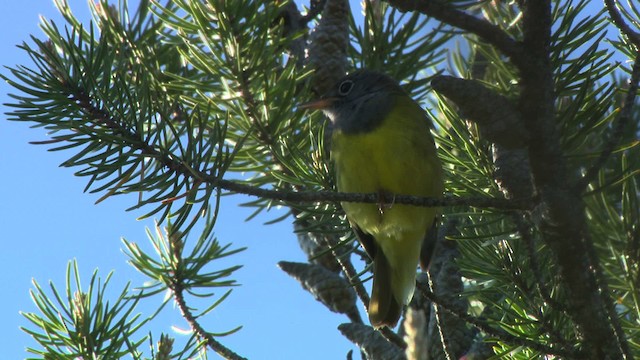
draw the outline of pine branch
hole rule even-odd
[[[379,203],[383,201],[377,193],[364,194],[358,193],[341,193],[330,191],[306,191],[272,190],[223,179],[216,175],[195,169],[185,163],[178,157],[172,154],[164,152],[157,147],[144,141],[141,136],[129,130],[105,109],[97,108],[88,96],[80,91],[71,91],[73,100],[88,114],[95,125],[107,126],[116,134],[127,141],[127,145],[160,162],[164,167],[173,171],[178,175],[190,178],[196,183],[206,184],[232,192],[258,197],[264,199],[276,200],[288,203],[317,202],[346,202]],[[396,204],[404,204],[418,206],[455,206],[464,205],[485,208],[494,208],[504,210],[527,209],[532,206],[530,199],[509,200],[497,198],[486,198],[478,197],[460,198],[456,197],[434,198],[405,195],[396,195],[384,203],[391,205]],[[170,203],[173,199],[165,199],[165,202]]]
[[[448,24],[479,36],[511,58],[514,63],[521,67],[527,66],[528,61],[522,44],[513,39],[499,27],[483,19],[475,17],[457,9],[445,1],[431,0],[420,1],[408,0],[387,0],[389,4],[403,11],[418,11]]]
[[[617,4],[617,0],[604,0],[604,2],[611,18],[615,24],[620,30],[629,40],[629,41],[635,45],[636,50],[640,50],[640,33],[633,30],[627,23],[622,16],[619,9]]]
[[[305,24],[317,18],[323,10],[325,4],[327,0],[313,0],[311,1],[310,2],[310,8],[308,12],[301,18],[301,22]]]
[[[542,344],[533,340],[511,334],[503,330],[493,328],[486,320],[474,317],[463,311],[456,309],[456,305],[452,304],[436,295],[429,289],[427,284],[417,282],[417,288],[423,296],[439,306],[448,313],[456,317],[492,337],[505,342],[527,347],[542,352],[540,353],[560,356],[565,359],[583,359],[585,355],[574,349],[565,348],[564,345],[556,346],[550,346]]]
[[[227,180],[219,179],[202,174],[204,183],[205,182],[229,191],[262,198],[281,201],[287,203],[320,202],[354,202],[391,205],[398,204],[431,207],[458,206],[463,205],[481,208],[493,208],[506,211],[531,208],[532,204],[527,200],[509,200],[497,198],[465,197],[460,198],[451,196],[447,196],[443,198],[423,197],[408,195],[395,195],[393,199],[381,201],[378,193],[346,193],[330,191],[304,191],[294,192],[283,190],[270,190]]]
[[[467,85],[467,94],[450,87],[458,109],[499,127],[493,141],[522,149],[527,177],[531,173],[537,196],[527,197],[534,191],[509,191],[515,200],[488,197],[496,192],[490,179],[501,170],[497,160],[487,156],[486,131],[476,138],[476,127],[461,120],[453,130],[443,126],[440,154],[448,157],[452,196],[434,199],[396,194],[388,204],[409,204],[418,206],[494,208],[498,216],[487,216],[485,211],[451,209],[454,216],[470,216],[468,236],[492,242],[516,233],[506,225],[504,214],[517,216],[519,210],[527,211],[541,228],[540,239],[556,254],[564,286],[558,295],[545,287],[543,282],[556,267],[544,268],[545,259],[537,252],[529,224],[515,223],[521,237],[503,241],[508,247],[520,240],[517,256],[522,260],[528,250],[530,269],[491,253],[499,248],[493,243],[485,245],[486,274],[504,272],[504,278],[491,278],[496,287],[479,291],[481,301],[490,308],[491,296],[507,285],[506,301],[514,301],[505,318],[531,316],[540,333],[510,333],[500,330],[497,320],[477,320],[458,310],[458,316],[502,342],[568,358],[632,355],[620,322],[628,323],[616,309],[602,272],[597,254],[585,219],[584,190],[605,168],[620,142],[624,128],[634,121],[632,111],[640,77],[640,56],[636,57],[626,98],[596,161],[577,182],[571,161],[576,158],[573,148],[591,144],[579,135],[611,124],[602,117],[610,113],[609,87],[597,85],[611,69],[595,43],[583,57],[566,55],[585,47],[582,39],[601,32],[604,20],[600,12],[594,21],[581,21],[578,13],[556,6],[553,20],[547,11],[550,1],[517,1],[525,17],[500,17],[516,7],[487,4],[483,18],[475,17],[446,1],[389,0],[398,9],[419,11],[477,36],[471,36],[493,70],[486,78],[496,91]],[[57,40],[51,54],[64,53],[55,69],[41,69],[45,77],[22,75],[23,90],[53,89],[52,96],[42,99],[54,105],[55,116],[48,117],[37,96],[19,98],[27,111],[14,113],[21,120],[33,120],[63,134],[43,143],[63,143],[57,149],[86,145],[65,164],[69,166],[86,165],[80,175],[92,175],[88,187],[96,181],[106,182],[93,191],[108,191],[104,197],[130,190],[152,195],[136,206],[159,203],[157,210],[170,210],[173,202],[208,204],[210,196],[218,197],[223,190],[258,197],[254,204],[283,204],[293,208],[293,213],[311,221],[320,235],[326,228],[314,223],[339,218],[330,212],[341,202],[381,203],[380,195],[309,190],[331,188],[327,168],[311,166],[287,148],[300,139],[293,132],[276,130],[279,126],[294,128],[303,122],[299,112],[290,123],[293,105],[303,88],[294,76],[286,75],[284,86],[279,74],[291,71],[278,62],[265,61],[266,54],[280,56],[290,44],[279,40],[280,15],[262,17],[268,25],[250,26],[255,17],[230,15],[229,10],[182,1],[177,6],[188,14],[184,18],[172,7],[158,23],[168,21],[166,43],[184,46],[173,54],[186,55],[194,73],[204,70],[212,73],[201,77],[174,69],[161,73],[175,75],[178,81],[145,78],[134,84],[152,65],[120,82],[109,80],[116,70],[95,75],[93,69],[129,69],[124,55],[113,62],[96,60],[114,56],[109,48],[115,44],[94,47],[93,33],[82,33],[83,46],[65,46],[65,40]],[[411,41],[411,32],[439,33],[445,24],[429,32],[416,14],[402,21],[387,15],[374,19],[389,26],[365,28],[365,35],[351,31],[352,47],[362,46],[362,55],[352,49],[351,64],[389,64],[388,70],[399,78],[412,80],[406,88],[423,89],[428,80],[412,77],[424,65],[424,48],[441,38],[419,35],[419,40]],[[185,103],[189,109],[215,108],[200,121],[184,113],[179,122],[164,117],[167,99]],[[177,303],[198,337],[214,347],[185,303],[186,288],[173,283]],[[640,37],[624,20],[630,14],[618,11],[615,0],[605,0],[613,21],[636,47]],[[145,66],[156,63],[157,57],[148,62],[137,38],[128,39],[124,30],[102,36],[99,44],[124,38]],[[358,276],[348,256],[342,257],[331,245],[330,250],[349,280]],[[253,170],[259,175],[247,182],[226,180],[225,170]],[[311,10],[303,17],[289,4],[297,23],[310,21],[319,14],[323,0],[311,1]],[[317,220],[301,204],[316,203],[315,211],[328,202]],[[381,331],[398,346],[404,345],[390,328]],[[369,298],[360,282],[355,288],[364,304]],[[521,72],[522,79],[516,79],[514,67],[504,61],[504,53]],[[115,27],[115,17],[102,19],[104,28]],[[155,117],[149,121],[127,115],[137,112]],[[317,144],[305,138],[302,153]],[[70,66],[81,75],[67,76],[65,66]],[[127,104],[149,103],[153,106],[126,108]],[[455,117],[443,111],[443,125]],[[156,94],[167,85],[178,91]],[[515,25],[504,31],[497,24],[502,22]],[[191,209],[186,206],[173,213],[188,214]],[[285,11],[284,3],[278,3],[273,12]],[[460,135],[472,135],[463,140],[446,142]],[[505,125],[504,113],[517,121]],[[396,56],[420,61],[391,61]],[[502,282],[517,273],[514,284]],[[560,303],[565,291],[570,294],[566,303]],[[253,36],[273,29],[265,38]],[[53,39],[60,38],[51,29],[47,34]],[[273,46],[262,46],[262,41],[275,41]],[[515,33],[524,28],[524,41]],[[571,338],[576,325],[579,339]],[[512,178],[513,172],[494,179]],[[151,91],[137,91],[148,84]],[[517,137],[503,130],[517,130]],[[459,194],[477,194],[477,197],[463,197]],[[358,323],[359,313],[349,318]],[[150,33],[163,32],[161,25]],[[473,263],[464,270],[476,271]],[[476,243],[464,249],[477,250]],[[216,10],[220,18],[209,17]],[[606,40],[603,33],[595,41]],[[108,54],[92,58],[92,53]],[[300,133],[308,137],[306,126]],[[52,78],[66,79],[58,84]],[[617,283],[611,287],[618,293]]]
[[[624,132],[628,125],[633,119],[633,111],[640,83],[640,55],[638,55],[633,63],[631,76],[628,82],[628,87],[626,90],[626,96],[622,108],[615,119],[616,123],[613,127],[613,131],[607,140],[602,151],[591,167],[587,170],[582,178],[577,182],[576,187],[579,192],[584,192],[588,185],[595,179],[602,168],[606,163],[615,149],[619,144]]]
[[[326,235],[322,237],[324,243],[323,245],[330,249],[332,255],[344,274],[346,278],[354,289],[361,302],[366,305],[369,304],[370,299],[366,290],[362,282],[357,280],[358,278],[358,274],[349,258],[337,251],[340,244],[335,243],[331,237]],[[362,319],[358,317],[357,319],[352,319],[352,322],[363,323]]]
[[[141,314],[134,312],[140,298],[131,292],[128,283],[118,295],[108,286],[113,273],[109,273],[105,278],[99,278],[97,269],[93,273],[88,284],[81,284],[77,261],[70,261],[67,265],[65,289],[60,292],[53,282],[49,281],[48,294],[34,279],[30,294],[37,312],[22,312],[29,324],[21,329],[41,345],[41,349],[29,347],[28,351],[44,359],[95,358],[121,358],[129,354],[140,353],[141,347],[147,339],[146,335],[136,341],[137,331],[150,321],[152,317],[140,319]]]
[[[191,312],[184,298],[184,288],[180,282],[177,281],[172,284],[171,289],[174,295],[174,298],[182,316],[189,324],[198,337],[205,340],[208,346],[217,353],[226,359],[237,360],[245,360],[247,359],[237,354],[219,342],[208,332],[202,327],[195,316]]]
[[[171,274],[171,278],[168,284],[169,288],[173,292],[174,298],[182,316],[187,322],[195,333],[197,337],[206,341],[207,346],[226,359],[235,360],[247,360],[225,346],[214,338],[210,333],[206,331],[198,321],[196,316],[194,316],[186,302],[184,294],[185,289],[183,275],[181,271],[176,271]],[[177,269],[182,269],[182,243],[180,237],[170,236],[169,244],[174,263],[172,265]]]
[[[523,115],[525,124],[530,135],[529,152],[534,182],[540,195],[544,210],[543,221],[543,238],[557,256],[564,282],[570,292],[571,316],[584,339],[582,343],[592,359],[600,359],[606,356],[621,357],[620,349],[602,300],[599,294],[596,277],[592,269],[600,266],[588,257],[589,249],[593,246],[587,236],[584,202],[579,193],[570,187],[571,179],[561,148],[555,122],[553,69],[549,59],[550,38],[552,21],[551,14],[551,5],[549,0],[542,1],[528,1],[523,11],[524,44],[531,62],[535,66],[520,68],[522,80],[522,92],[520,98],[520,108]]]

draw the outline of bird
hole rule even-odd
[[[440,197],[444,191],[442,167],[431,132],[433,125],[430,118],[417,102],[412,99],[392,77],[377,71],[362,69],[348,74],[317,100],[302,104],[303,109],[321,110],[330,120],[330,158],[334,165],[337,191],[348,193],[377,193],[379,203],[340,202],[348,221],[358,240],[372,261],[373,283],[368,309],[370,323],[376,329],[384,326],[395,327],[399,320],[404,306],[408,304],[413,295],[418,264],[426,271],[435,248],[434,228],[437,222],[438,208],[424,207],[393,203],[394,197],[399,194],[426,197]]]

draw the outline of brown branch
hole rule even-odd
[[[520,109],[531,140],[529,144],[529,156],[535,187],[540,196],[542,213],[541,228],[544,240],[557,257],[563,282],[570,294],[569,301],[570,316],[582,338],[581,343],[590,359],[621,358],[622,354],[611,321],[607,315],[606,306],[603,302],[594,268],[598,268],[598,259],[589,257],[590,242],[585,215],[585,205],[580,193],[573,188],[570,173],[562,150],[556,124],[553,72],[549,51],[551,43],[551,30],[552,20],[550,0],[527,1],[523,14],[523,43],[532,66],[521,68],[521,82]]]
[[[423,0],[424,1],[408,0],[386,0],[390,5],[397,8],[402,11],[417,11],[426,15],[432,17],[452,26],[456,27],[479,36],[509,57],[520,68],[527,67],[528,61],[522,45],[511,37],[499,27],[491,23],[484,19],[473,16],[455,8],[445,1]]]
[[[170,237],[170,247],[174,263],[172,266],[175,270],[167,286],[172,290],[174,297],[182,316],[187,322],[198,338],[206,340],[207,346],[226,359],[235,360],[247,360],[219,342],[201,326],[196,317],[194,316],[186,303],[184,295],[184,286],[180,271],[182,258],[182,244],[178,239]]]
[[[132,132],[121,124],[105,110],[94,106],[89,96],[81,92],[71,92],[72,98],[89,116],[94,124],[105,126],[126,140],[128,146],[138,150],[143,154],[155,159],[168,169],[179,175],[194,179],[194,181],[232,192],[288,203],[333,202],[343,202],[380,203],[380,196],[376,193],[340,193],[332,191],[308,191],[274,190],[266,189],[235,181],[226,180],[202,171],[196,170],[192,167],[187,165],[176,156],[151,145],[142,140],[144,137]],[[388,204],[403,204],[428,207],[455,206],[463,205],[484,208],[493,208],[501,210],[523,210],[530,209],[533,205],[533,199],[511,199],[476,197],[470,197],[464,198],[449,196],[443,198],[423,197],[399,194],[389,198]]]
[[[433,314],[435,318],[435,324],[437,328],[439,339],[445,359],[450,360],[454,359],[454,355],[452,355],[451,347],[448,340],[447,336],[445,334],[445,329],[449,330],[445,324],[444,316],[441,312],[441,305],[433,301]],[[427,272],[427,283],[430,290],[434,295],[436,292],[435,285],[431,275]]]
[[[326,2],[326,0],[313,0],[311,1],[310,2],[310,7],[308,11],[305,15],[301,17],[301,23],[306,24],[311,21],[318,17],[323,10]]]
[[[331,202],[347,202],[380,203],[380,196],[376,193],[365,194],[361,193],[341,193],[330,191],[308,191],[270,190],[234,181],[226,180],[202,171],[197,170],[181,161],[177,156],[161,150],[143,141],[144,137],[132,132],[121,124],[104,109],[98,108],[94,105],[89,96],[81,91],[70,91],[71,98],[87,113],[94,124],[108,127],[116,134],[125,139],[127,145],[158,161],[167,168],[179,175],[191,178],[196,182],[200,182],[218,188],[232,192],[288,203],[302,203],[326,201]],[[465,198],[452,197],[436,198],[405,195],[400,194],[390,197],[389,204],[405,204],[417,206],[430,206],[434,207],[467,205],[482,208],[494,208],[502,210],[527,209],[532,208],[532,199],[509,200],[498,198],[473,197]]]
[[[636,50],[640,50],[640,33],[635,31],[626,23],[621,14],[616,3],[618,2],[615,0],[605,0],[604,2],[606,6],[610,16],[616,26],[625,35],[626,35],[630,42],[631,42],[636,46]]]
[[[189,325],[199,338],[204,339],[209,347],[224,358],[234,360],[245,360],[247,359],[237,354],[219,342],[210,334],[204,330],[204,329],[193,315],[189,309],[184,298],[184,292],[181,284],[177,283],[173,283],[171,288],[174,294],[174,298],[183,317],[189,324]]]
[[[270,190],[241,183],[212,177],[204,176],[202,180],[211,185],[230,191],[272,200],[276,200],[288,203],[331,202],[352,202],[378,204],[382,201],[378,193],[348,193],[329,191],[296,191]],[[533,199],[517,200],[509,200],[498,198],[470,197],[460,197],[446,196],[442,198],[414,196],[401,194],[394,196],[383,203],[390,205],[397,204],[431,207],[458,206],[463,205],[481,208],[493,208],[501,210],[515,210],[530,209],[533,205]]]
[[[194,181],[232,192],[288,203],[329,202],[347,202],[380,203],[379,193],[341,193],[330,191],[308,191],[274,190],[266,189],[234,181],[222,179],[207,172],[196,170],[192,167],[187,165],[176,156],[155,147],[141,139],[145,138],[131,131],[121,124],[104,109],[96,107],[89,95],[81,91],[70,91],[71,99],[86,112],[93,124],[106,127],[125,140],[128,146],[140,151],[144,155],[155,159],[167,168],[177,174],[193,179]],[[388,204],[404,204],[418,206],[429,206],[433,207],[466,205],[482,208],[495,208],[500,210],[529,209],[534,205],[532,199],[516,199],[510,200],[498,198],[473,197],[463,198],[449,196],[442,198],[423,197],[399,194],[389,198]]]
[[[332,238],[327,235],[321,237],[323,238],[324,244],[330,251],[335,260],[340,267],[347,280],[353,287],[355,292],[365,306],[367,306],[370,300],[368,294],[361,281],[358,281],[358,273],[349,258],[348,258],[343,254],[338,253],[337,248],[339,246],[345,246],[336,243]],[[363,323],[362,318],[357,319],[351,319],[352,322]]]

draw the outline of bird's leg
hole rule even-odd
[[[394,205],[395,199],[395,194],[391,193],[392,198],[390,203],[388,203],[387,198],[389,195],[389,193],[379,189],[378,194],[378,210],[380,214],[380,215],[384,215],[385,210],[389,209]]]

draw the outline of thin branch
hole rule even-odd
[[[315,19],[323,11],[326,0],[314,0],[310,1],[310,6],[309,10],[306,14],[301,17],[301,23],[306,25],[309,22]]]
[[[463,311],[457,310],[454,305],[441,298],[429,290],[427,285],[417,281],[417,287],[423,296],[439,306],[444,310],[450,314],[469,324],[488,335],[504,342],[528,347],[541,353],[560,356],[565,359],[583,359],[584,355],[574,349],[570,349],[563,346],[559,348],[556,346],[548,346],[520,336],[513,335],[503,330],[491,327],[488,322],[470,315]]]
[[[219,342],[210,333],[206,331],[198,321],[196,316],[194,316],[186,302],[184,294],[185,286],[184,288],[185,281],[182,270],[183,268],[183,259],[182,255],[183,243],[179,240],[179,236],[175,237],[169,236],[169,244],[172,257],[171,271],[172,275],[166,284],[173,293],[173,296],[182,316],[187,322],[198,338],[205,341],[207,346],[226,359],[235,360],[247,360]]]
[[[209,333],[203,328],[192,313],[185,300],[184,293],[183,279],[182,279],[179,271],[176,271],[171,278],[170,283],[167,284],[172,291],[173,291],[174,297],[182,316],[188,323],[197,336],[197,337],[206,341],[207,346],[226,359],[235,360],[245,360],[247,359],[237,354],[219,342]],[[176,261],[179,262],[182,260],[181,250],[181,246],[176,246],[174,242],[171,242],[171,250]],[[180,269],[180,263],[174,265],[176,269]]]
[[[531,199],[523,200],[509,200],[498,198],[468,197],[463,198],[459,197],[447,196],[442,198],[405,195],[395,195],[390,199],[382,201],[378,193],[348,193],[329,191],[301,191],[297,192],[278,190],[271,190],[213,177],[203,177],[204,181],[214,186],[230,191],[258,197],[290,203],[327,202],[351,202],[392,205],[397,204],[403,204],[428,207],[458,206],[463,205],[481,208],[494,208],[502,210],[530,209],[534,203]]]
[[[236,360],[245,360],[247,359],[237,354],[219,342],[201,326],[195,317],[191,312],[185,301],[182,285],[178,283],[175,283],[171,286],[174,293],[174,298],[183,317],[189,324],[192,329],[197,335],[199,338],[204,339],[209,347],[217,353],[227,359]]]
[[[585,174],[577,183],[577,188],[579,192],[584,192],[587,186],[594,180],[613,152],[624,134],[625,129],[632,119],[632,112],[639,87],[640,79],[640,53],[634,61],[631,76],[628,83],[627,93],[621,109],[616,118],[616,123],[612,133],[599,156],[592,167],[587,170]]]
[[[406,349],[407,345],[403,338],[393,331],[391,328],[387,327],[383,327],[377,330],[391,343],[397,346],[402,349]]]
[[[640,50],[640,33],[635,31],[626,23],[621,14],[616,3],[618,2],[615,0],[604,0],[604,2],[611,18],[620,31],[636,46],[636,50]]]
[[[155,159],[171,170],[178,174],[206,184],[232,192],[274,200],[291,203],[326,202],[349,202],[372,203],[378,204],[382,202],[378,193],[341,193],[330,191],[308,191],[270,190],[234,181],[226,180],[202,171],[197,170],[187,165],[177,157],[164,152],[142,140],[144,138],[123,126],[105,110],[94,106],[89,96],[81,92],[77,92],[71,97],[89,116],[93,123],[110,128],[116,134],[124,138],[131,147],[141,151],[145,155]],[[534,205],[532,199],[512,199],[474,197],[462,198],[449,196],[442,198],[424,197],[400,194],[392,196],[385,204],[402,204],[431,207],[467,205],[482,208],[494,208],[502,210],[529,209]]]
[[[433,300],[433,309],[440,342],[442,346],[442,350],[444,354],[445,360],[451,360],[455,357],[451,353],[449,343],[445,335],[445,325],[444,318],[441,313],[441,306]],[[431,275],[428,271],[427,273],[428,285],[430,291],[435,295],[435,285]]]
[[[232,192],[288,203],[333,202],[346,202],[398,204],[433,207],[466,205],[481,208],[493,208],[503,210],[524,210],[532,208],[534,202],[533,199],[511,199],[476,197],[464,198],[449,196],[443,198],[425,197],[399,194],[389,197],[388,201],[382,201],[378,193],[342,193],[331,191],[308,191],[274,190],[266,189],[234,181],[226,180],[202,171],[197,170],[186,164],[177,157],[169,153],[164,152],[141,139],[145,138],[132,132],[121,124],[105,110],[95,107],[89,96],[79,91],[74,94],[72,90],[72,98],[89,116],[93,123],[110,128],[116,134],[124,138],[129,146],[141,151],[144,155],[155,159],[170,170],[174,171],[177,175],[181,175],[211,186]]]
[[[365,306],[369,303],[370,299],[366,290],[361,281],[358,281],[358,273],[348,257],[345,257],[350,253],[343,254],[339,254],[337,250],[337,246],[341,246],[343,245],[338,245],[325,235],[321,237],[324,241],[324,245],[330,250],[332,255],[340,267],[346,278],[353,287],[355,292]],[[363,323],[362,319],[355,321],[351,318],[352,322]]]
[[[445,1],[431,1],[427,0],[423,1],[407,0],[386,0],[390,5],[397,8],[402,11],[416,11],[432,17],[452,26],[456,27],[479,36],[509,57],[520,68],[527,67],[528,61],[522,45],[511,37],[499,27],[491,23],[484,19],[473,16],[455,8]]]

